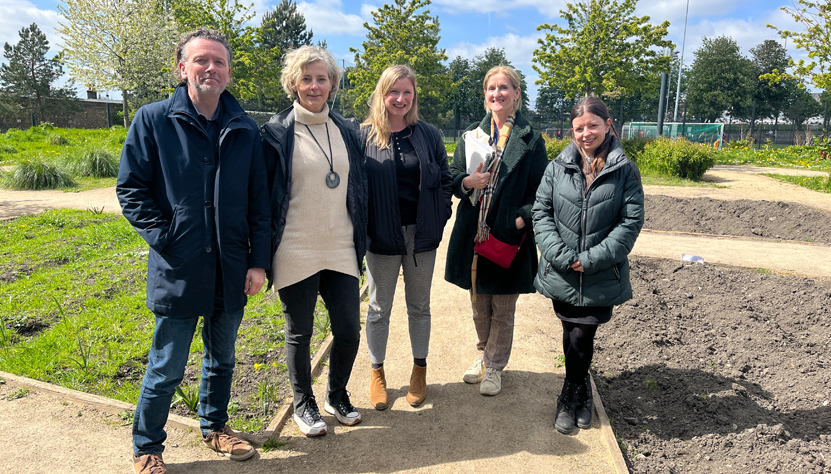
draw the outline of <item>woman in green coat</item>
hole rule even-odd
[[[505,66],[497,66],[488,71],[484,80],[485,108],[488,113],[479,125],[468,128],[474,137],[493,150],[493,157],[471,172],[467,172],[465,142],[460,140],[450,167],[454,194],[461,200],[457,207],[457,216],[448,246],[445,280],[470,291],[479,355],[463,376],[465,383],[480,384],[480,394],[495,395],[501,391],[501,376],[510,356],[513,338],[515,305],[520,293],[534,293],[533,278],[538,264],[532,228],[532,207],[539,182],[547,164],[544,141],[521,114],[520,80],[515,70]],[[490,237],[520,249],[506,269],[474,252],[475,241],[484,241]]]
[[[588,372],[593,355],[593,341],[598,325],[610,321],[613,306],[621,304],[632,297],[627,256],[633,247],[644,221],[644,197],[639,170],[625,155],[619,140],[614,136],[612,123],[606,106],[600,99],[589,97],[579,101],[571,110],[572,142],[548,167],[538,190],[533,210],[533,220],[541,258],[535,285],[542,294],[552,299],[555,314],[562,321],[566,376],[561,394],[558,398],[555,428],[566,435],[576,428],[589,428],[592,420],[592,393]]]

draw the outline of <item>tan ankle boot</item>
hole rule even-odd
[[[371,368],[370,395],[370,404],[377,410],[385,410],[388,406],[388,398],[386,388],[385,376],[383,367],[377,369]]]
[[[421,405],[426,398],[426,367],[420,367],[414,364],[410,382],[410,386],[406,398],[409,404],[415,407]]]

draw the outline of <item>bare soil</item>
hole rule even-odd
[[[594,370],[600,394],[630,469],[636,473],[662,473],[831,472],[831,383],[828,376],[831,365],[831,281],[781,275],[764,271],[717,265],[683,265],[670,260],[634,257],[631,264],[635,298],[617,309],[612,321],[598,330]],[[761,237],[830,243],[831,221],[827,212],[794,203],[743,200],[723,201],[706,198],[681,199],[664,196],[647,196],[645,229]]]

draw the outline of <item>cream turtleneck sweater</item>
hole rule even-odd
[[[339,129],[329,117],[328,105],[319,113],[310,112],[295,101],[294,106],[295,118],[291,192],[285,227],[280,244],[276,251],[273,264],[274,288],[278,290],[299,282],[323,270],[332,270],[359,278],[359,272],[353,238],[353,224],[346,205],[349,169],[349,162],[345,144]],[[328,160],[330,139],[334,163],[334,170],[340,177],[340,184],[335,188],[329,188],[326,182],[329,166]]]

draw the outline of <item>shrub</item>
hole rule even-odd
[[[104,149],[90,149],[82,152],[81,154],[66,158],[63,164],[65,170],[74,176],[107,177],[115,177],[118,173],[119,162],[115,155]]]
[[[65,145],[69,144],[69,140],[62,135],[57,134],[53,134],[49,133],[46,137],[49,144],[57,146]]]
[[[666,138],[661,138],[646,145],[637,160],[638,166],[645,174],[695,180],[700,180],[704,173],[715,164],[715,150],[707,146],[694,144],[683,138],[674,140]]]
[[[550,137],[543,135],[545,140],[547,156],[549,161],[553,161],[567,146],[571,142],[571,138],[558,139]]]
[[[641,137],[633,137],[633,138],[622,140],[621,143],[627,157],[632,161],[637,163],[638,158],[643,151],[646,145],[654,141],[654,139]]]
[[[17,151],[13,146],[5,144],[0,144],[0,153],[11,154],[13,154],[17,152]]]
[[[21,162],[13,171],[2,174],[2,183],[3,187],[14,189],[23,190],[55,189],[65,187],[74,186],[75,184],[71,177],[63,170],[53,164],[45,162],[39,159]]]

